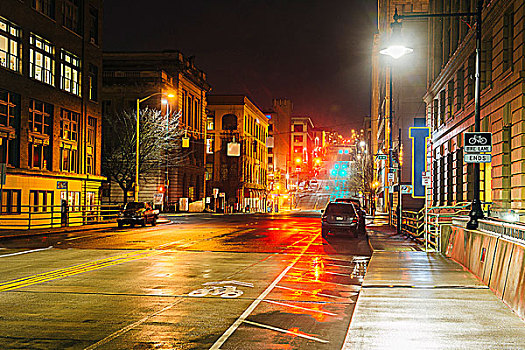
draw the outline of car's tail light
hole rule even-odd
[[[357,224],[358,222],[358,220],[355,216],[352,220],[352,224]]]
[[[327,222],[327,217],[325,216],[322,217],[322,222]]]

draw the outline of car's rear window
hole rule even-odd
[[[133,209],[137,209],[144,208],[145,204],[144,202],[129,202],[125,205],[125,209],[129,210]]]
[[[342,214],[355,216],[355,211],[353,205],[348,203],[330,203],[327,207],[325,212],[328,214]]]

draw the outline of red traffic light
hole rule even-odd
[[[165,187],[162,185],[158,187],[158,191],[159,193],[163,193],[165,191]]]

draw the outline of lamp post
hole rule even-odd
[[[139,151],[140,141],[139,143],[140,137],[140,103],[154,96],[166,94],[170,98],[175,97],[175,95],[171,93],[158,92],[141,99],[137,97],[136,104],[136,162],[135,177],[135,181],[134,200],[138,202],[139,188]]]
[[[456,13],[424,14],[399,15],[396,8],[392,25],[392,31],[396,30],[399,32],[401,25],[398,21],[399,19],[422,18],[464,17],[475,17],[476,31],[475,68],[475,87],[474,102],[475,106],[474,117],[474,132],[480,132],[480,79],[481,57],[481,52],[482,34],[481,30],[482,18],[482,11],[484,0],[477,0],[476,12]],[[467,229],[476,229],[478,226],[478,220],[484,217],[480,199],[480,170],[479,163],[474,163],[473,180],[473,198],[469,215],[470,219],[467,225]],[[407,53],[406,49],[413,51],[396,42],[395,44],[379,53],[389,55],[396,59]]]

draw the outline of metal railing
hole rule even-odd
[[[454,219],[468,216],[470,209],[471,202],[462,202],[452,206],[439,206],[427,208],[427,222],[425,226],[425,207],[418,211],[410,210],[403,210],[401,221],[401,232],[406,235],[435,250],[440,250],[441,227],[446,224],[451,224]],[[489,210],[491,203],[483,203],[486,210]],[[397,226],[397,215],[394,215],[393,223]]]
[[[27,229],[50,228],[85,225],[109,222],[116,219],[122,205],[112,204],[103,204],[101,205],[85,205],[69,206],[65,209],[60,205],[29,205],[21,206],[20,211],[12,213],[6,213],[4,212],[0,214],[0,229]]]

